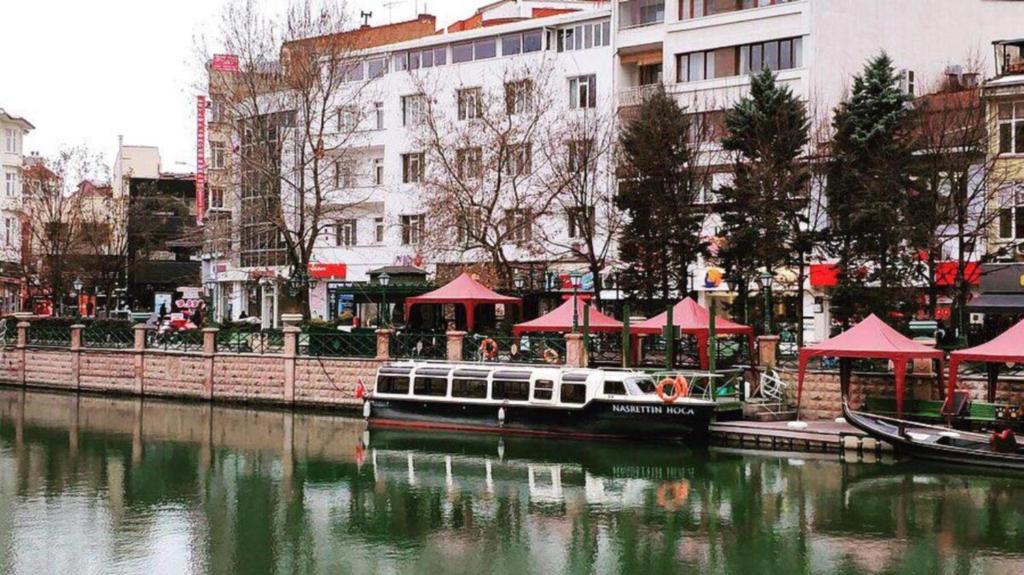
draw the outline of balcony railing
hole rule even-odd
[[[665,4],[664,0],[628,0],[619,4],[619,28],[624,29],[659,24],[663,23],[665,19]]]
[[[618,106],[622,107],[639,106],[648,98],[657,92],[662,86],[662,84],[649,84],[620,90],[618,94]]]

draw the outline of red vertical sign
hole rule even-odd
[[[195,182],[196,192],[196,221],[197,225],[202,225],[205,208],[205,183],[206,167],[205,154],[206,132],[206,97],[201,95],[197,97],[197,145],[196,168]]]

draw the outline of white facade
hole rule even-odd
[[[24,138],[35,127],[25,119],[12,115],[0,107],[0,309],[4,314],[20,310],[20,267],[22,259],[22,249],[23,169],[25,165]]]

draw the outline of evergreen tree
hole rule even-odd
[[[882,315],[902,308],[906,301],[908,280],[913,272],[913,252],[907,246],[913,215],[909,209],[913,183],[910,173],[912,155],[908,137],[913,115],[908,105],[910,97],[900,89],[898,76],[889,57],[884,52],[867,64],[861,75],[855,76],[851,97],[838,106],[833,117],[834,135],[828,172],[827,190],[831,245],[839,267],[839,284],[832,295],[835,316],[847,325],[851,318],[873,312]]]
[[[733,183],[719,190],[724,204],[721,214],[725,245],[720,253],[727,275],[739,294],[736,304],[746,311],[750,282],[762,269],[773,270],[778,267],[794,263],[802,271],[805,261],[798,242],[801,226],[806,224],[806,208],[809,173],[800,158],[808,141],[809,124],[804,106],[788,87],[777,84],[771,71],[766,69],[752,77],[750,94],[737,102],[725,115],[727,133],[722,146],[736,156]]]
[[[683,292],[687,289],[688,269],[702,252],[703,246],[699,235],[703,214],[697,209],[695,200],[702,184],[701,169],[696,164],[690,119],[670,96],[659,90],[641,105],[634,119],[628,122],[621,135],[620,186],[616,198],[616,205],[628,215],[620,237],[620,257],[628,266],[622,279],[625,289],[639,294],[650,304],[656,296],[667,302],[673,289]]]

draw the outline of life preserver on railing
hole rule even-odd
[[[484,359],[495,359],[498,355],[498,345],[494,339],[490,338],[485,338],[480,345],[480,352]]]
[[[688,385],[685,378],[678,374],[675,378],[670,377],[666,377],[659,381],[656,387],[656,393],[663,402],[668,403],[672,403],[681,398],[685,398],[688,393]],[[672,394],[667,394],[665,390],[665,386],[672,386]]]
[[[546,363],[553,364],[560,362],[560,358],[559,354],[556,350],[551,348],[547,348],[543,353],[543,358]]]

